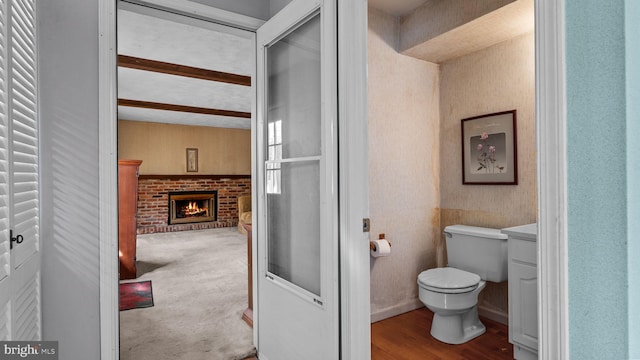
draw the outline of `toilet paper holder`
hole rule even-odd
[[[370,243],[370,250],[375,251],[376,251],[376,245],[372,240]],[[381,240],[385,239],[385,234],[383,233],[381,234],[379,234],[379,240]],[[391,248],[391,242],[387,240],[388,243]]]

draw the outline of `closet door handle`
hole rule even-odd
[[[10,250],[13,249],[14,245],[14,241],[17,244],[21,244],[24,240],[23,236],[21,235],[17,235],[15,238],[13,235],[13,230],[10,230]]]

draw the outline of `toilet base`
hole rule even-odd
[[[463,313],[443,314],[434,313],[431,329],[431,335],[436,339],[442,342],[450,344],[461,344],[471,340],[485,333],[486,327],[480,321],[478,315],[477,306],[474,307],[468,311]]]

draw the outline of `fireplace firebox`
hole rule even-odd
[[[188,192],[169,192],[168,196],[169,202],[168,225],[176,224],[195,223],[217,221],[217,191],[190,191]]]

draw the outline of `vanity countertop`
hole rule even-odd
[[[518,226],[507,228],[502,229],[501,232],[511,236],[514,236],[523,239],[534,241],[536,241],[537,233],[537,224],[535,223],[530,224]]]

